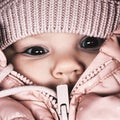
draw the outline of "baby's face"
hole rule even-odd
[[[11,47],[5,50],[5,54],[7,50],[8,51],[12,51],[8,57],[12,60],[10,60],[14,66],[15,70],[19,72],[28,78],[32,80],[35,84],[49,87],[55,89],[56,85],[63,84],[68,84],[71,89],[81,75],[91,62],[97,54],[101,45],[103,42],[103,40],[97,38],[93,38],[87,37],[81,35],[64,33],[45,33],[39,35],[28,37],[24,39],[18,41]]]

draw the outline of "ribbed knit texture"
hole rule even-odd
[[[0,0],[0,45],[2,49],[4,49],[11,44],[18,40],[27,36],[38,34],[46,32],[60,32],[73,33],[91,36],[104,38],[115,29],[120,22],[120,1],[118,0]]]

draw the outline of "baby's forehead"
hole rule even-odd
[[[33,42],[40,42],[38,41],[45,42],[49,42],[51,40],[56,40],[61,39],[61,43],[63,41],[64,43],[64,40],[75,39],[82,39],[82,38],[86,36],[84,35],[70,33],[41,33],[43,34],[31,35],[33,36],[28,36],[15,42],[14,44],[18,44],[24,42],[26,42],[27,43],[28,41],[28,44],[31,42],[35,43]]]

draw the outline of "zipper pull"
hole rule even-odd
[[[68,86],[66,85],[58,85],[57,88],[57,93],[58,107],[58,112],[60,119],[61,120],[68,120],[69,108],[69,99],[68,90]]]

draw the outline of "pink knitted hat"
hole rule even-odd
[[[0,0],[0,45],[2,49],[4,49],[8,46],[20,39],[29,36],[46,32],[60,32],[73,33],[91,36],[104,38],[115,29],[120,22],[120,0]]]

